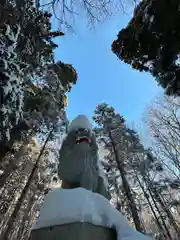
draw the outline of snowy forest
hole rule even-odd
[[[22,240],[29,239],[31,228],[39,214],[39,209],[45,195],[53,188],[62,186],[57,174],[57,166],[59,159],[59,152],[63,139],[66,135],[69,122],[66,113],[66,94],[71,91],[78,80],[78,73],[72,65],[55,59],[55,50],[59,47],[55,38],[63,38],[64,34],[70,34],[64,30],[72,27],[71,17],[77,8],[85,12],[90,24],[103,20],[106,15],[111,15],[110,10],[114,5],[113,1],[106,0],[61,1],[57,0],[41,4],[38,0],[0,0],[0,6],[0,240]],[[144,0],[135,5],[133,17],[125,29],[120,29],[116,40],[112,41],[112,53],[133,68],[150,73],[164,90],[164,96],[159,96],[150,103],[144,114],[144,125],[148,130],[150,142],[144,145],[138,129],[131,128],[122,114],[106,102],[97,104],[92,116],[94,128],[100,151],[100,160],[109,184],[109,189],[111,196],[111,204],[126,217],[134,228],[159,240],[163,239],[176,240],[180,239],[180,82],[179,78],[180,74],[179,56],[180,50],[179,38],[180,6],[177,0]],[[54,16],[62,27],[54,29],[51,22]]]

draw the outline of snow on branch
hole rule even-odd
[[[17,56],[14,50],[16,49],[17,41],[20,31],[20,25],[5,25],[0,28],[0,53],[1,57],[0,62],[0,89],[1,99],[0,106],[1,124],[0,128],[2,128],[1,130],[0,139],[3,140],[3,139],[10,140],[10,131],[13,126],[17,125],[22,116],[23,98],[24,97],[23,90],[24,85],[22,75],[23,77],[22,69],[26,66],[17,60]]]

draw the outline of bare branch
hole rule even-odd
[[[83,16],[84,17],[85,16],[88,21],[88,23],[90,27],[94,27],[96,23],[99,23],[110,17],[119,11],[126,13],[125,9],[128,4],[129,4],[133,7],[135,7],[138,1],[134,0],[121,0],[61,0],[49,0],[41,5],[40,7],[44,9],[44,8],[50,10],[58,21],[61,27],[69,28],[73,29],[74,22],[75,22],[77,17]]]
[[[167,166],[175,171],[175,175],[178,175],[180,171],[180,110],[179,106],[180,98],[173,99],[175,98],[165,96],[165,97],[161,99],[157,99],[148,109],[148,114],[147,123],[151,137],[155,147],[155,149],[161,157],[166,165]]]

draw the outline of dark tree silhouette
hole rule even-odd
[[[180,32],[179,23],[180,21],[179,0],[144,0],[135,9],[133,17],[126,27],[119,32],[117,40],[114,41],[112,45],[112,51],[123,61],[139,71],[146,71],[151,73],[155,77],[157,81],[165,90],[168,95],[180,95],[180,67],[179,63],[180,41]]]

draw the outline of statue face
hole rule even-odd
[[[76,136],[77,136],[76,140],[76,144],[81,144],[79,143],[85,142],[89,144],[90,146],[91,140],[91,135],[92,135],[89,130],[81,128],[81,129],[76,130]]]
[[[66,138],[63,143],[63,145],[67,145],[66,144],[71,148],[74,147],[79,144],[82,143],[86,143],[90,146],[92,144],[93,140],[93,134],[88,129],[80,128],[81,129],[77,129],[72,131],[67,134]]]
[[[67,136],[63,142],[60,152],[60,155],[64,158],[70,158],[74,159],[78,157],[83,156],[80,158],[83,158],[85,154],[85,153],[94,154],[92,155],[97,154],[98,147],[96,143],[96,139],[94,134],[90,131],[86,129],[80,128],[81,129],[74,130],[70,132],[69,132]]]
[[[71,135],[75,135],[73,139],[74,143],[74,145],[83,144],[84,146],[86,142],[86,146],[87,144],[91,149],[91,150],[95,149],[94,150],[98,148],[96,143],[96,139],[94,134],[90,131],[88,129],[80,128],[76,130],[71,133],[70,134],[67,138],[73,136]]]

